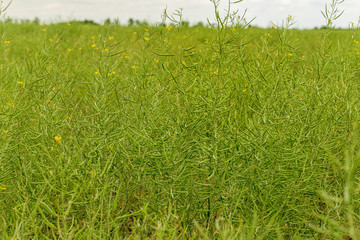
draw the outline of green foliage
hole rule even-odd
[[[212,28],[190,27],[183,23],[181,9],[174,15],[164,14],[163,24],[170,18],[172,26],[121,26],[117,24],[98,25],[79,22],[44,25],[32,23],[8,24],[1,36],[0,94],[0,239],[107,239],[112,238],[203,239],[322,239],[326,237],[359,239],[359,131],[357,126],[360,119],[359,90],[360,35],[358,30],[291,30],[294,18],[290,15],[281,27],[270,29],[249,28],[244,15],[231,14],[230,5],[226,17],[219,16],[217,1],[214,1],[216,21]]]

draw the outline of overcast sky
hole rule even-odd
[[[195,23],[199,21],[206,22],[208,17],[214,23],[214,14],[212,4],[209,0],[14,0],[7,11],[7,16],[19,19],[33,19],[38,16],[42,21],[81,20],[88,19],[101,22],[107,18],[113,19],[118,18],[123,25],[131,18],[142,20],[146,20],[153,23],[161,21],[161,14],[167,6],[168,12],[172,12],[176,9],[183,8],[183,16],[185,20]],[[323,25],[325,22],[321,13],[326,3],[330,2],[330,0],[243,0],[245,1],[234,6],[233,10],[240,9],[240,12],[248,8],[247,19],[255,18],[254,25],[265,27],[270,26],[271,22],[278,24],[289,15],[293,15],[297,22],[296,27],[303,28],[310,28]],[[345,27],[351,22],[357,22],[360,14],[360,0],[345,0],[345,2],[339,7],[345,11],[343,16],[334,23],[338,26]],[[221,0],[225,4],[228,0]]]

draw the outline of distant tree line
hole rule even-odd
[[[139,20],[131,18],[128,19],[127,24],[121,24],[119,19],[115,19],[111,20],[112,19],[108,18],[104,21],[103,25],[117,25],[138,26],[144,26],[144,27],[152,25],[148,21],[144,20]],[[18,19],[6,18],[5,21],[9,23],[18,24],[34,24],[39,25],[41,24],[41,20],[37,17],[36,16],[33,20],[25,19]],[[67,21],[67,23],[75,24],[94,25],[102,25],[92,20],[84,19],[86,20],[77,20]],[[207,25],[200,21],[199,22],[193,25],[192,26],[199,27],[206,27]],[[315,27],[312,29],[317,30],[323,30],[329,28],[326,26],[321,26],[319,27]],[[190,27],[190,23],[187,21],[182,21],[182,26],[186,27]],[[251,28],[262,28],[255,26],[249,25],[246,27]],[[341,28],[337,27],[336,29],[347,29],[345,28]],[[169,25],[173,26],[175,25],[170,23]],[[214,25],[216,25],[215,22]]]
[[[40,26],[41,22],[40,18],[36,17],[32,20],[28,19],[14,19],[10,18],[6,19],[7,22],[17,24],[35,24]],[[132,26],[149,26],[151,25],[148,21],[144,20],[139,20],[131,18],[127,20],[127,24],[123,24],[123,25]],[[68,23],[74,23],[88,25],[102,25],[92,20],[84,19],[86,20],[79,20],[65,21]],[[104,21],[103,25],[122,25],[119,19],[113,19],[108,18]],[[183,21],[182,24],[184,26],[190,26],[190,23],[187,21]],[[203,22],[199,22],[194,26],[204,26]]]
[[[129,18],[127,22],[127,26],[147,26],[151,25],[148,21],[144,20],[140,20],[131,18]],[[104,21],[104,25],[121,25],[118,19],[113,20],[113,21],[109,18]],[[182,25],[186,27],[190,26],[190,22],[186,21],[182,21]],[[193,26],[203,27],[204,25],[201,21],[196,24]],[[173,24],[168,24],[171,25],[175,25]]]
[[[6,22],[10,23],[19,24],[34,24],[39,25],[41,24],[41,20],[37,17],[36,16],[33,20],[25,19],[14,19],[10,18],[6,19]],[[96,21],[90,20],[84,19],[86,20],[77,20],[67,21],[67,23],[75,23],[87,25],[99,25],[101,24],[94,22]]]

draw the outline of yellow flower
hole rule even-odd
[[[67,26],[71,26],[71,24],[69,23],[67,23]]]
[[[288,56],[293,56],[293,54],[292,53],[288,53]]]
[[[146,28],[145,27],[145,31],[148,32],[150,30]]]
[[[68,48],[67,51],[70,52],[71,52],[72,49]]]
[[[115,75],[117,73],[114,71],[112,71],[112,74]]]
[[[4,41],[5,44],[10,44],[10,41]]]
[[[247,90],[248,89],[243,89],[244,94]]]
[[[109,37],[109,40],[113,40],[115,38],[113,37]]]
[[[135,66],[131,66],[132,69],[135,69]]]
[[[107,48],[103,51],[108,52],[109,50]]]
[[[0,187],[1,190],[6,190],[6,189],[5,185],[4,187]]]
[[[131,58],[128,56],[123,57],[126,59],[127,59]]]
[[[23,82],[21,81],[17,82],[17,84],[21,86],[22,84],[23,86]]]
[[[166,28],[169,32],[172,28],[172,26],[166,26]]]
[[[150,39],[148,37],[144,37],[145,42],[146,41],[149,41]]]
[[[3,130],[4,133],[8,133],[10,131],[6,130]]]
[[[70,134],[69,139],[73,139],[75,138],[71,135]]]
[[[61,141],[61,137],[59,136],[55,136],[54,138],[57,143],[60,143]]]
[[[95,36],[92,36],[91,39],[94,40],[95,38]]]
[[[98,72],[97,71],[93,74],[98,75]]]
[[[96,45],[94,44],[92,44],[93,49]]]

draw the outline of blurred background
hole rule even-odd
[[[92,20],[96,22],[101,23],[108,19],[118,19],[121,24],[128,24],[129,19],[145,21],[153,24],[157,22],[161,22],[161,15],[166,7],[169,13],[173,12],[177,9],[182,8],[184,20],[192,24],[196,24],[200,22],[206,23],[208,18],[212,23],[214,19],[213,5],[210,0],[45,0],[13,0],[7,12],[8,17],[19,19],[27,19],[31,20],[38,17],[41,22],[54,22],[76,20]],[[326,24],[321,12],[325,8],[325,4],[331,2],[328,0],[246,0],[233,6],[233,10],[239,9],[241,13],[248,8],[247,15],[248,20],[256,17],[252,25],[263,27],[270,27],[272,23],[280,25],[282,21],[289,15],[293,16],[297,22],[293,27],[300,28],[309,28],[320,27]],[[359,19],[360,0],[347,0],[340,6],[345,11],[342,17],[335,22],[336,27],[348,27],[351,22],[357,23]],[[222,0],[220,5],[222,9],[226,7],[228,2]]]

